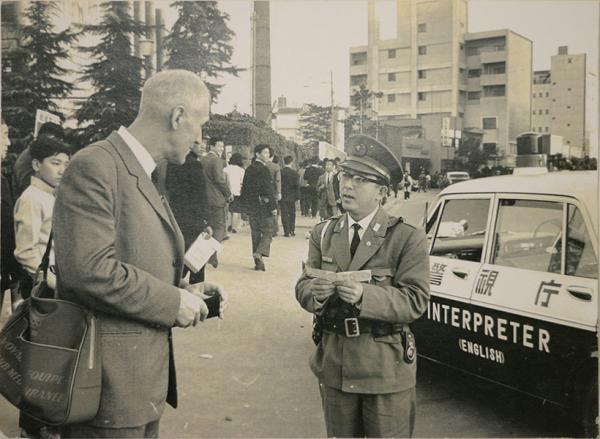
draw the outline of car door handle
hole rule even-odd
[[[567,291],[573,296],[581,300],[590,301],[592,300],[592,291],[590,288],[581,286],[568,286]]]
[[[458,268],[453,268],[452,271],[453,274],[460,278],[465,279],[467,278],[469,274],[469,270],[468,270],[464,268],[456,267]]]

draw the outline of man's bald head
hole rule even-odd
[[[154,75],[146,82],[143,88],[139,112],[138,117],[143,118],[147,117],[152,119],[168,116],[175,107],[182,106],[188,109],[195,105],[201,104],[208,111],[208,107],[210,99],[210,94],[208,89],[202,80],[195,74],[189,71],[183,70],[165,70]]]

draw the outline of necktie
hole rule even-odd
[[[351,258],[353,258],[357,248],[360,242],[359,229],[361,228],[360,224],[356,223],[355,223],[351,226],[354,230],[354,232],[350,247]]]

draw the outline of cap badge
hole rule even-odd
[[[354,146],[354,155],[358,157],[362,157],[367,155],[368,151],[368,149],[367,145],[361,144],[359,143]]]

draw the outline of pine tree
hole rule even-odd
[[[69,29],[59,32],[54,32],[53,18],[60,12],[54,2],[37,1],[31,3],[25,12],[26,24],[18,30],[19,47],[10,53],[3,65],[2,76],[2,116],[10,129],[11,149],[19,153],[32,138],[35,120],[36,109],[47,110],[64,118],[54,100],[68,96],[74,88],[73,84],[62,79],[70,72],[61,66],[61,62],[69,57],[69,46],[76,38],[74,33]]]
[[[233,66],[230,62],[233,51],[233,47],[230,43],[235,33],[226,25],[230,15],[220,12],[216,1],[178,1],[171,4],[178,9],[179,16],[170,33],[165,40],[165,48],[168,53],[168,60],[164,66],[169,69],[182,69],[191,71],[199,75],[203,78],[211,93],[212,101],[216,102],[219,93],[222,86],[212,81],[218,78],[224,73],[237,76],[242,69]]]
[[[122,125],[127,126],[135,119],[140,102],[142,82],[142,60],[134,56],[132,39],[134,35],[143,35],[144,29],[143,25],[131,17],[128,2],[117,1],[103,3],[104,13],[101,23],[96,25],[85,25],[82,32],[100,37],[100,42],[97,46],[79,48],[96,60],[83,69],[82,81],[90,81],[95,90],[77,110],[76,115],[80,128],[79,136],[82,144],[87,144],[104,138]]]
[[[332,122],[331,107],[320,106],[315,104],[307,104],[300,115],[299,124],[300,125],[299,132],[304,140],[303,145],[309,148],[316,148],[319,141],[329,142],[331,139],[331,128]]]

